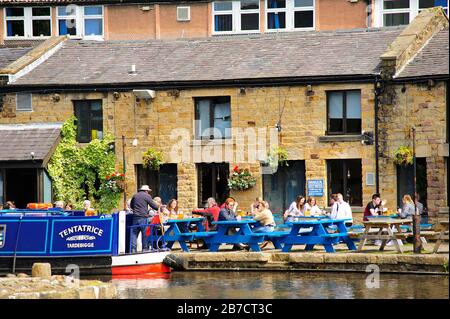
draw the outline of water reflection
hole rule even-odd
[[[120,298],[147,299],[195,298],[206,299],[210,298],[225,299],[235,298],[270,299],[280,298],[289,299],[294,298],[303,299],[312,298],[319,299],[323,298],[332,299],[365,298],[363,299],[378,298],[382,299],[413,298],[425,299],[430,298],[448,298],[448,276],[428,275],[412,275],[380,274],[380,289],[370,289],[366,287],[366,274],[362,273],[276,272],[174,272],[170,274],[115,278],[111,281],[117,285]]]

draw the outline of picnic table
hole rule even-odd
[[[440,227],[441,225],[441,230],[439,234],[433,250],[433,253],[436,253],[438,250],[440,245],[443,240],[449,240],[449,221],[447,220],[445,221],[439,221]]]
[[[360,245],[359,243],[358,251],[362,251],[367,239],[382,240],[382,242],[379,250],[383,250],[386,245],[387,241],[391,240],[399,253],[403,253],[401,247],[397,241],[399,239],[403,239],[411,235],[411,233],[403,232],[400,226],[403,225],[411,225],[413,221],[410,219],[397,219],[387,217],[383,218],[374,218],[367,221],[363,221],[363,223],[365,230],[361,238]],[[379,230],[375,233],[369,233],[375,229]]]
[[[186,241],[192,241],[194,238],[194,233],[190,231],[189,226],[193,224],[197,226],[197,232],[204,232],[203,221],[206,219],[202,217],[203,218],[195,218],[173,219],[169,219],[165,224],[170,227],[165,231],[164,235],[164,239],[167,244],[167,248],[171,248],[175,242],[179,242],[180,245],[184,252],[188,252],[189,250],[186,244]]]
[[[347,247],[351,250],[356,250],[356,247],[353,241],[348,235],[345,224],[349,219],[312,218],[310,218],[301,218],[301,220],[287,223],[292,226],[291,231],[285,236],[280,239],[284,244],[282,251],[287,253],[291,250],[293,245],[299,245],[306,244],[305,250],[309,251],[313,249],[316,244],[323,245],[327,252],[335,252],[333,245],[342,241],[347,244]],[[326,230],[331,226],[337,226],[337,233],[331,233]],[[302,232],[305,228],[310,230]]]
[[[252,251],[261,251],[258,243],[262,243],[264,240],[265,233],[253,233],[252,230],[251,225],[257,223],[257,221],[250,219],[241,219],[243,220],[227,221],[218,221],[212,223],[217,225],[217,230],[214,235],[204,238],[205,242],[209,247],[209,251],[213,252],[217,252],[221,244],[248,244]],[[229,229],[236,229],[236,234],[229,234]]]

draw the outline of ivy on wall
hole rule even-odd
[[[109,147],[114,140],[112,134],[105,134],[102,140],[96,139],[86,145],[80,146],[76,140],[76,118],[73,116],[63,123],[61,134],[61,140],[48,164],[48,172],[53,182],[53,191],[55,200],[62,200],[66,203],[71,202],[73,205],[74,209],[83,209],[83,200],[90,199],[92,207],[101,213],[108,213],[117,208],[120,200],[120,191],[114,192],[102,185],[107,184],[106,176],[111,175],[115,170],[115,155]]]

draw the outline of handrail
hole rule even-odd
[[[131,232],[134,228],[145,227],[145,234],[147,231],[147,227],[150,227],[150,236],[147,237],[147,242],[149,246],[151,252],[158,251],[164,251],[169,250],[166,248],[166,244],[164,239],[164,235],[159,236],[154,234],[157,229],[157,226],[161,226],[163,228],[163,224],[140,224],[138,225],[134,225],[128,226],[130,237],[129,250],[130,254],[132,251]],[[155,241],[153,236],[156,236],[156,245],[157,249],[152,248],[154,247],[153,245]],[[161,239],[162,243],[162,247],[160,249],[158,243]]]

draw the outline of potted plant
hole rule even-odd
[[[394,156],[394,162],[396,165],[405,166],[412,165],[413,163],[413,153],[412,149],[408,146],[401,146],[395,151]]]
[[[119,192],[120,193],[124,191],[125,187],[124,183],[125,181],[125,176],[123,173],[115,172],[110,175],[106,175],[104,185],[103,187],[108,190],[115,193]]]
[[[143,163],[143,167],[145,168],[149,167],[153,169],[158,171],[161,165],[164,163],[163,156],[162,152],[156,150],[152,148],[150,148],[145,152],[143,154],[143,159],[142,157]]]
[[[256,179],[250,172],[246,167],[246,169],[242,169],[237,166],[234,166],[233,170],[229,179],[228,180],[228,186],[230,189],[237,190],[245,190],[250,188],[256,185]]]
[[[271,149],[268,154],[266,163],[271,167],[285,166],[289,166],[287,162],[288,158],[288,155],[287,150],[281,147],[277,147]]]

